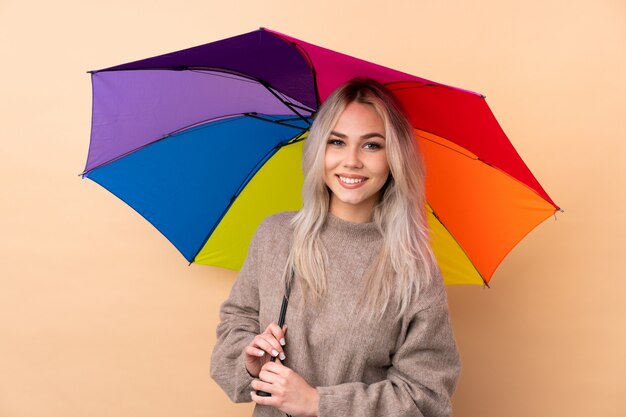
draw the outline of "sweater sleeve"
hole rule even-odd
[[[251,241],[245,261],[234,283],[228,298],[220,307],[220,322],[217,327],[216,334],[216,343],[211,358],[210,375],[226,393],[233,402],[250,402],[251,382],[254,378],[250,375],[245,367],[245,358],[243,350],[260,331],[259,318],[259,297],[257,276],[259,271],[260,253],[260,241],[263,227],[263,223],[255,233]]]
[[[319,417],[334,416],[394,416],[419,416],[430,417],[449,416],[451,412],[451,398],[460,370],[460,362],[449,319],[445,289],[441,288],[437,297],[429,306],[413,314],[408,324],[404,340],[400,342],[392,358],[392,363],[387,372],[386,379],[369,385],[361,382],[346,383],[333,386],[317,387],[319,395]]]

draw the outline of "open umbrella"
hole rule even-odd
[[[316,109],[337,86],[358,75],[373,78],[387,85],[402,102],[409,115],[427,164],[426,192],[433,247],[446,282],[487,284],[502,259],[533,228],[559,210],[516,152],[490,110],[483,95],[431,81],[332,51],[265,28],[252,32],[192,48],[91,72],[93,91],[93,110],[91,140],[86,166],[81,175],[95,181],[131,206],[164,234],[189,262],[237,269],[242,265],[250,239],[259,223],[269,214],[301,208],[301,149]]]

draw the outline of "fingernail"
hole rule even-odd
[[[265,352],[261,350],[259,350],[258,354],[261,358],[263,356]]]
[[[280,343],[283,347],[286,343],[284,338],[282,338],[280,339]]]
[[[280,360],[283,361],[284,361],[286,357],[284,353],[281,353],[280,356]]]
[[[276,357],[276,355],[277,357],[279,353],[275,350],[272,350],[272,356]]]

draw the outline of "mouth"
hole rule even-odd
[[[351,176],[349,177],[340,175],[336,175],[340,182],[340,183],[348,185],[353,185],[360,184],[364,182],[368,179],[367,177],[357,176]]]

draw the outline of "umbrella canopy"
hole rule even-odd
[[[91,140],[86,166],[81,175],[95,181],[132,207],[164,234],[189,262],[238,269],[242,264],[255,229],[266,216],[284,210],[298,210],[302,204],[300,189],[303,181],[301,162],[302,145],[316,109],[335,88],[356,76],[371,77],[385,84],[401,101],[410,118],[427,165],[426,198],[432,245],[447,284],[487,284],[502,259],[533,228],[559,210],[516,152],[490,110],[483,95],[428,80],[329,50],[265,28],[208,44],[92,72],[93,108]]]

